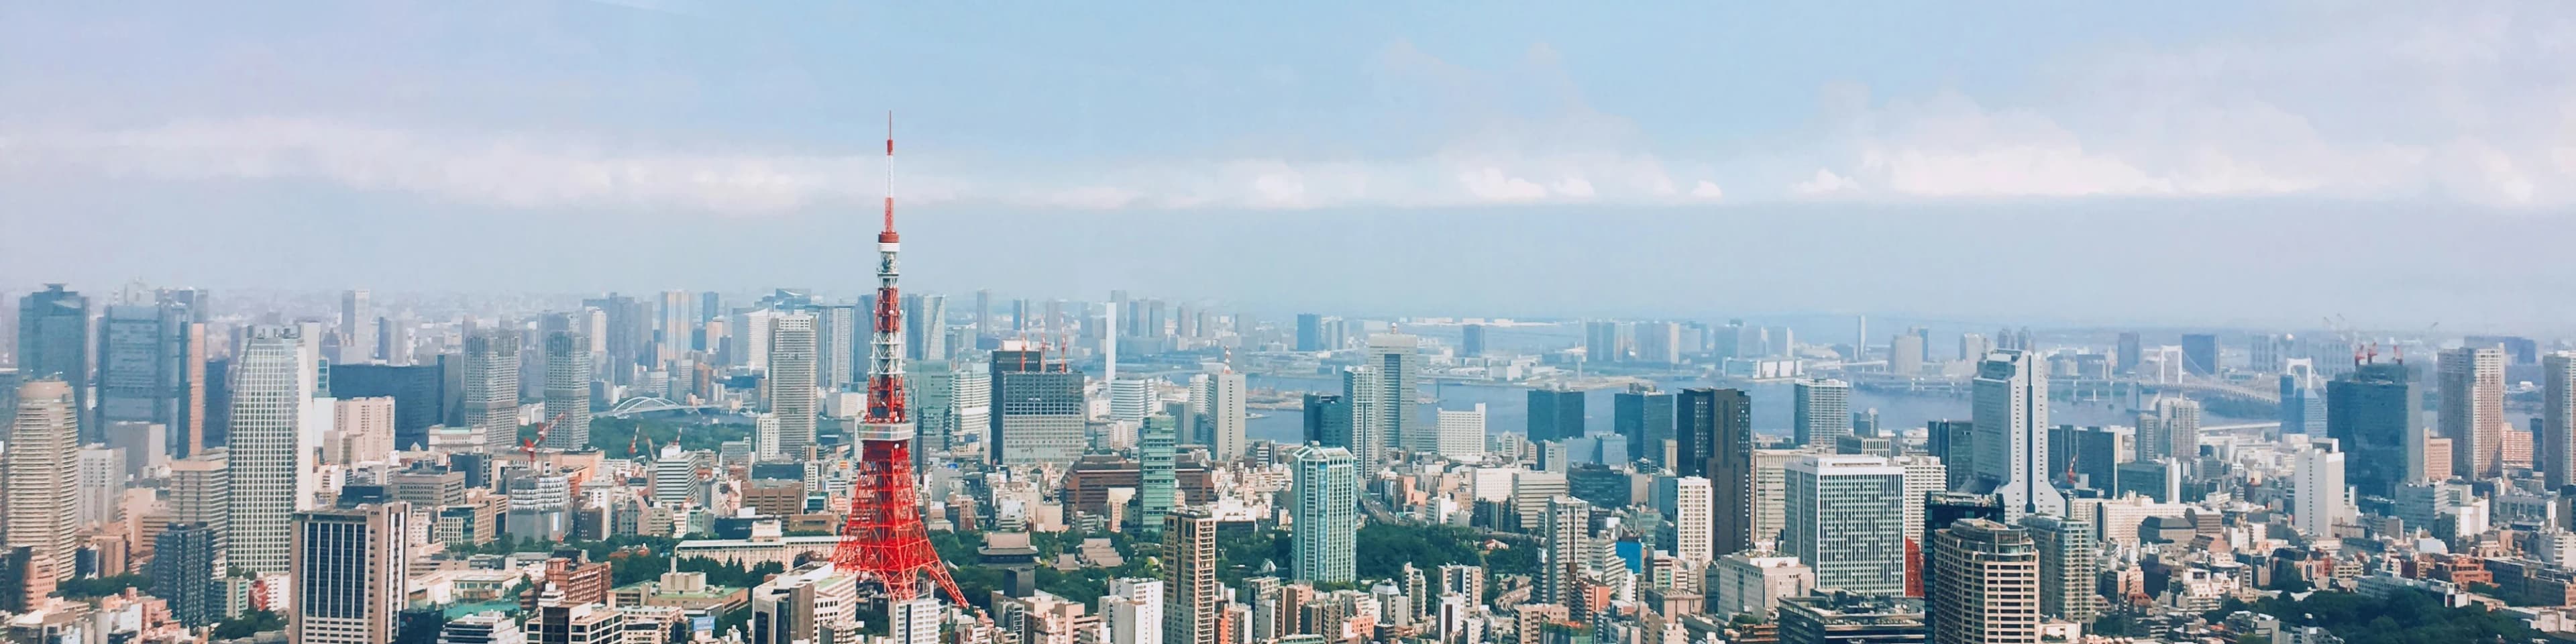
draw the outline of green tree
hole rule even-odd
[[[128,588],[132,588],[143,591],[150,591],[152,584],[150,577],[139,574],[129,574],[112,576],[75,579],[60,582],[54,594],[65,599],[87,599],[119,594]]]
[[[239,616],[219,623],[212,629],[212,637],[216,639],[232,639],[250,637],[258,633],[283,631],[287,627],[283,617],[272,611],[259,610],[246,612]]]

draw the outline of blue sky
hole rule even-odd
[[[882,114],[897,112],[898,196],[916,218],[946,218],[973,241],[1099,258],[1042,276],[920,243],[932,286],[1072,295],[1116,288],[1395,310],[1427,299],[1469,309],[1525,305],[1504,287],[1533,277],[1459,267],[1548,262],[1568,287],[1622,275],[1616,251],[1564,252],[1535,221],[1611,218],[1656,234],[1726,237],[1776,225],[1780,242],[1822,248],[1777,259],[1846,277],[1812,284],[1696,277],[1751,272],[1712,256],[1648,257],[1725,302],[1674,304],[1648,287],[1565,304],[1570,311],[1893,310],[1949,315],[2309,320],[2315,311],[2246,311],[2264,296],[2227,278],[2251,271],[2313,272],[2356,242],[2427,262],[2488,260],[2536,241],[2507,234],[2494,249],[2338,229],[2349,211],[2407,225],[2552,226],[2576,195],[2576,13],[2548,3],[1299,3],[729,3],[726,2],[14,3],[0,13],[0,185],[20,205],[0,208],[0,289],[59,279],[327,287],[358,279],[382,289],[748,288],[856,266],[832,253],[766,253],[784,238],[833,233],[883,194]],[[2214,294],[2190,306],[2138,304],[2137,290],[2169,287],[2120,271],[2039,277],[2038,290],[2101,289],[2061,306],[1969,288],[1935,297],[1872,277],[1906,269],[1867,263],[1923,245],[1964,253],[1997,245],[2094,245],[2148,262],[2179,263]],[[1488,228],[1469,249],[1413,239],[1400,269],[1489,276],[1430,288],[1491,297],[1335,285],[1332,271],[1166,270],[1171,262],[1225,263],[1230,251],[1315,221],[1366,228],[1379,216]],[[2293,235],[2294,259],[2199,254],[2193,241],[2232,234],[2224,223],[2195,230],[2098,222],[2108,211],[2143,219],[2238,212],[2317,235]],[[2576,281],[2576,269],[2540,262],[2440,274],[2494,289],[2446,306],[2458,316],[2510,326],[2566,317],[2522,302],[2515,280]],[[2078,225],[1879,239],[1815,229],[1810,212],[1959,220],[2051,211]],[[665,254],[621,267],[571,260],[493,270],[543,247],[534,238],[605,254],[643,246]],[[2369,303],[2374,284],[2321,278],[2320,308],[2352,303],[2401,323],[2426,303]],[[1116,231],[1150,226],[1167,247],[1130,248]]]

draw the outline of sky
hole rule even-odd
[[[59,281],[103,292],[130,280],[217,288],[372,288],[380,292],[734,290],[789,285],[855,293],[868,285],[868,233],[891,180],[906,238],[906,285],[917,290],[1098,298],[1112,288],[1261,308],[1400,315],[1695,316],[1823,312],[2069,324],[2302,325],[2332,314],[2387,327],[2572,331],[2576,187],[2576,4],[2499,2],[1849,3],[935,3],[463,1],[342,3],[0,3],[0,291]],[[882,158],[890,111],[900,157]]]

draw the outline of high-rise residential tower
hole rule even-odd
[[[2540,361],[2543,380],[2541,384],[2542,404],[2538,421],[2538,434],[2534,437],[2536,445],[2535,465],[2541,470],[2547,489],[2554,490],[2576,483],[2576,352],[2559,351],[2543,355]]]
[[[5,450],[0,456],[0,482],[5,482],[7,496],[0,552],[20,548],[32,548],[24,573],[31,595],[40,598],[57,582],[75,578],[76,553],[81,545],[79,514],[78,466],[79,442],[73,387],[61,380],[49,377],[26,382],[8,394],[16,399],[15,420]]]
[[[2437,425],[2440,435],[2453,440],[2453,471],[2474,480],[2502,476],[2501,461],[2505,424],[2503,408],[2504,353],[2497,347],[2465,346],[2443,351],[2438,359],[2438,384],[2440,396]]]
[[[1189,507],[1176,509],[1165,517],[1162,554],[1164,577],[1164,644],[1217,644],[1222,641],[1219,620],[1226,599],[1217,578],[1218,556],[1216,544],[1217,522],[1214,515],[1204,508]]]
[[[478,329],[466,337],[463,382],[464,421],[480,439],[486,452],[501,453],[518,448],[518,417],[521,335],[515,328]],[[236,450],[236,459],[247,456]]]
[[[340,335],[341,354],[334,357],[334,363],[365,363],[384,356],[376,355],[375,321],[376,317],[372,311],[369,291],[365,289],[351,289],[343,292],[337,331]]]
[[[1931,643],[2039,642],[2041,579],[2038,550],[2027,530],[1982,519],[1966,519],[1934,532],[1927,550],[1928,571],[1926,585],[1937,588],[1928,592],[1926,611]]]
[[[1798,444],[1810,447],[1832,447],[1843,437],[1852,434],[1851,417],[1849,409],[1850,385],[1844,381],[1828,379],[1824,380],[1799,380],[1794,386],[1793,431]]]
[[[2028,534],[2038,553],[2039,612],[2044,616],[2087,624],[2098,616],[2100,610],[2096,586],[2099,546],[2091,523],[2087,519],[2062,517],[2051,515],[2033,515],[2023,519],[2020,525]]]
[[[1294,581],[1321,583],[1347,583],[1355,580],[1354,557],[1356,545],[1359,474],[1348,449],[1310,445],[1296,448],[1291,455],[1291,512],[1293,517],[1290,574]]]

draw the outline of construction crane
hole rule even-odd
[[[521,448],[532,468],[536,462],[536,452],[539,445],[544,442],[553,426],[568,417],[569,411],[559,414],[535,426],[535,436],[531,439],[523,439]]]

